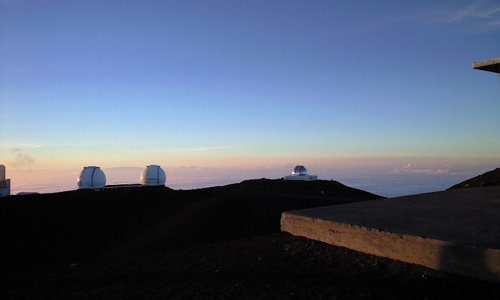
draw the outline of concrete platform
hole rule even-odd
[[[500,73],[500,57],[496,57],[496,58],[489,59],[475,62],[472,63],[472,68],[475,69],[486,71],[494,72],[496,73]]]
[[[360,202],[342,205],[284,212],[281,217],[281,230],[297,236],[303,236],[308,238],[370,254],[416,264],[447,272],[488,281],[500,283],[500,187],[481,187],[422,194],[379,200]]]

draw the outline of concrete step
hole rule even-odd
[[[482,187],[421,194],[380,200],[376,200],[333,206],[284,212],[281,217],[281,231],[370,254],[425,266],[434,269],[487,281],[500,283],[500,187]]]

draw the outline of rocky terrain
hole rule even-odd
[[[477,176],[473,178],[466,180],[451,187],[448,189],[469,188],[473,187],[494,186],[500,186],[500,168],[496,168],[496,169]]]
[[[141,298],[186,299],[302,299],[308,298],[343,299],[426,299],[439,298],[474,299],[499,299],[500,285],[443,273],[418,266],[367,255],[280,232],[279,220],[282,211],[362,201],[376,201],[382,197],[346,186],[336,181],[323,181],[305,182],[259,179],[226,186],[192,190],[174,190],[167,188],[138,188],[109,191],[72,191],[60,193],[5,197],[0,202],[0,299],[134,299]]]

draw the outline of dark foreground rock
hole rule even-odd
[[[500,186],[500,168],[496,168],[496,169],[477,176],[473,178],[466,180],[451,187],[448,189],[470,188],[476,187],[493,186]]]
[[[383,197],[347,187],[337,182],[296,183],[279,181],[257,180],[229,186],[185,191],[175,191],[168,188],[137,189],[96,192],[71,191],[62,193],[6,197],[0,201],[0,299],[216,299],[308,299],[312,298],[339,299],[439,299],[444,298],[467,299],[499,299],[500,285],[451,275],[417,266],[363,254],[279,232],[282,211],[379,199]]]
[[[280,218],[282,211],[332,205],[383,198],[376,195],[347,187],[335,181],[297,182],[265,179],[248,181],[234,185],[193,190],[172,190],[168,188],[137,188],[98,192],[90,191],[74,191],[58,193],[7,197],[0,200],[0,270],[18,271],[31,270],[60,263],[65,263],[145,251],[150,251],[239,239],[280,232]]]
[[[6,276],[1,280],[0,295],[1,299],[498,299],[500,292],[499,285],[447,274],[422,267],[364,254],[283,233],[238,240],[127,255],[106,259],[76,262],[55,268],[49,268],[14,276]]]

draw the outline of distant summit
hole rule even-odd
[[[500,168],[496,168],[496,169],[475,177],[462,182],[451,187],[447,190],[453,189],[466,188],[478,187],[493,186],[500,186]]]
[[[337,181],[331,180],[297,181],[292,181],[281,179],[266,179],[256,179],[246,180],[236,184],[227,185],[226,187],[246,193],[258,192],[266,194],[274,197],[278,196],[285,197],[299,197],[305,199],[309,197],[319,197],[337,199],[336,201],[343,199],[352,199],[347,202],[381,199],[384,199],[385,197],[362,190],[347,186]]]

